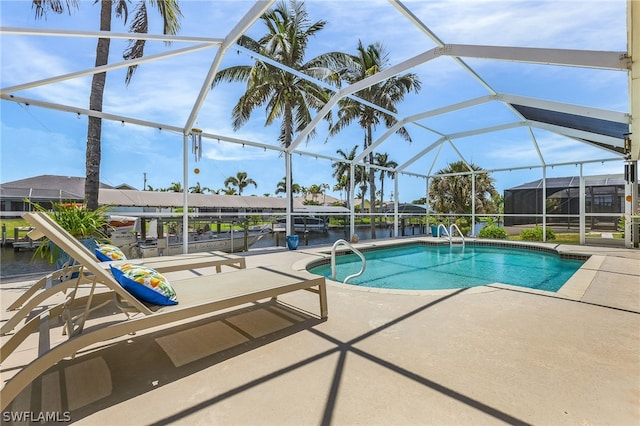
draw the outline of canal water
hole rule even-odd
[[[14,251],[13,247],[8,246],[0,248],[0,277],[4,277],[40,273],[46,273],[55,270],[55,265],[50,265],[47,260],[42,259],[39,257],[34,257],[34,250],[26,250]]]
[[[0,277],[8,277],[31,274],[42,273],[46,273],[55,270],[55,265],[50,265],[47,261],[34,256],[34,251],[28,250],[14,251],[13,247],[2,247],[0,250]],[[296,233],[299,237],[299,247],[318,245],[329,245],[334,243],[338,239],[344,239],[349,240],[348,229],[332,229],[327,232],[320,232]],[[279,246],[286,247],[286,242],[282,232],[278,235],[272,233],[266,235],[259,241],[251,247],[253,249]],[[370,231],[367,226],[356,231],[360,241],[366,240],[370,239]],[[391,233],[390,229],[382,229],[378,228],[376,231],[376,237],[381,239],[390,237]],[[419,228],[405,228],[404,235],[419,235]]]

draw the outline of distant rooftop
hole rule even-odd
[[[580,176],[573,176],[571,177],[566,177],[546,178],[546,188],[578,188],[580,183]],[[588,186],[601,186],[624,185],[625,183],[623,175],[613,175],[609,177],[593,178],[588,178]],[[543,178],[514,187],[506,189],[508,190],[535,189],[541,189],[543,185]]]

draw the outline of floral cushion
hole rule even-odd
[[[175,292],[166,277],[151,268],[140,265],[126,263],[116,266],[110,265],[111,271],[116,280],[130,293],[139,300],[157,305],[174,305],[178,303]]]
[[[124,254],[121,249],[115,246],[108,244],[97,244],[94,252],[97,258],[102,261],[128,260]]]

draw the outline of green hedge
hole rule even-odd
[[[494,225],[488,225],[483,227],[478,234],[479,239],[480,238],[503,239],[508,239],[508,235],[504,228]]]
[[[537,226],[532,229],[524,229],[520,232],[520,236],[522,240],[529,241],[543,241],[543,232],[542,227]],[[556,237],[555,232],[550,228],[546,228],[546,241],[554,240]]]

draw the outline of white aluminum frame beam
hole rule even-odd
[[[0,34],[22,35],[33,36],[51,36],[81,38],[98,38],[146,40],[152,41],[175,42],[205,43],[213,45],[221,45],[224,39],[220,38],[201,37],[174,35],[162,35],[143,33],[123,33],[104,31],[61,30],[55,29],[25,28],[21,27],[0,27]]]
[[[559,102],[535,98],[521,96],[508,94],[498,94],[494,99],[510,104],[514,104],[536,108],[550,110],[570,114],[583,116],[622,123],[629,124],[630,120],[630,114],[616,111]]]
[[[516,47],[452,44],[446,44],[438,51],[438,55],[447,56],[473,58],[551,65],[629,71],[630,62],[625,52],[584,50]]]
[[[18,96],[9,94],[7,95],[0,95],[1,99],[7,100],[31,106],[32,105],[48,109],[73,113],[74,114],[90,116],[113,121],[118,121],[124,124],[131,124],[175,132],[182,133],[182,127],[174,126],[166,124],[142,120],[126,116],[71,106]]]
[[[95,67],[76,72],[61,75],[49,78],[14,86],[0,89],[0,95],[16,92],[17,91],[24,90],[86,76],[105,72],[116,69],[128,67],[133,65],[137,65],[165,58],[172,57],[195,52],[215,47],[215,45],[209,44],[202,44],[195,46],[187,47],[166,52],[141,57],[141,58],[113,63]]]
[[[599,134],[555,125],[530,120],[526,122],[528,126],[545,130],[572,138],[581,139],[581,142],[587,143],[591,140],[619,148],[623,148],[624,141],[614,137]]]

